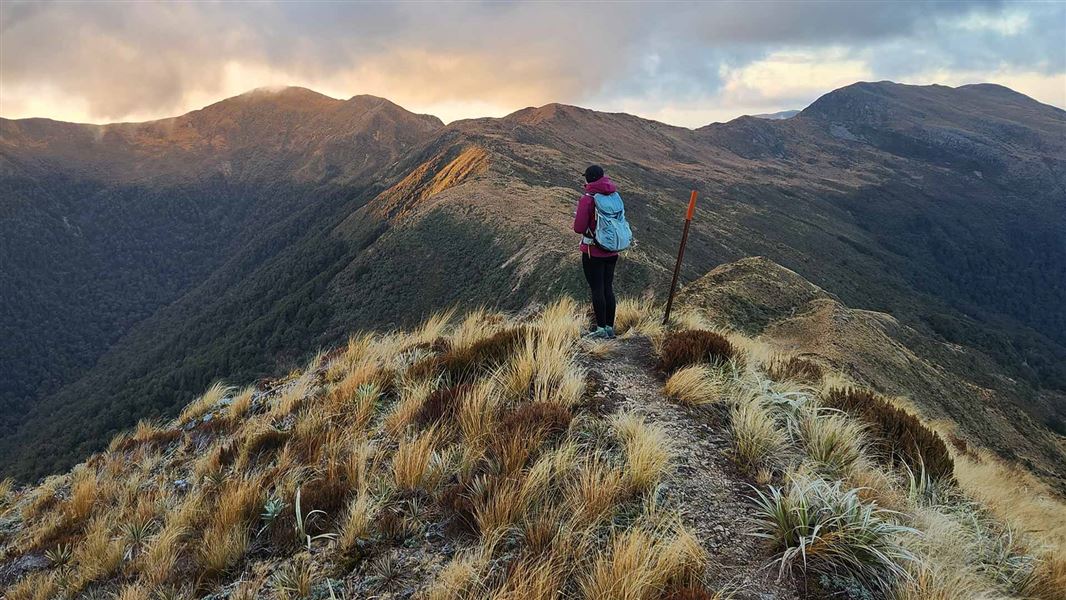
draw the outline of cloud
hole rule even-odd
[[[858,79],[910,80],[935,74],[949,80],[986,75],[1014,81],[1043,101],[1066,104],[1054,91],[1056,78],[1066,87],[1066,6],[1059,4],[1004,4],[996,2],[810,2],[593,4],[539,3],[272,3],[4,3],[0,5],[0,113],[6,117],[42,116],[95,122],[155,118],[180,113],[261,85],[304,85],[336,97],[367,93],[385,96],[413,110],[435,113],[445,119],[501,114],[526,106],[558,101],[604,109],[625,110],[689,126],[704,124],[696,119],[801,107],[826,91]]]

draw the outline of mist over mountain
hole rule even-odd
[[[492,118],[443,123],[371,96],[339,101],[303,89],[257,90],[173,119],[136,124],[82,125],[38,119],[0,120],[1,254],[0,473],[29,478],[65,468],[144,416],[172,415],[222,373],[244,382],[289,371],[318,349],[338,344],[351,330],[409,325],[442,306],[484,304],[510,310],[563,292],[584,293],[570,221],[584,165],[599,162],[620,187],[639,243],[625,258],[618,286],[626,295],[665,291],[689,188],[702,192],[682,274],[690,282],[721,263],[759,254],[795,271],[853,308],[889,312],[929,344],[928,357],[975,392],[973,403],[1019,414],[1013,433],[989,437],[992,448],[1053,473],[1061,455],[1050,428],[1066,427],[1066,113],[999,86],[911,86],[884,82],[856,84],[828,93],[794,117],[781,120],[748,117],[691,130],[623,114],[553,104]],[[980,437],[981,422],[963,419],[963,427]]]

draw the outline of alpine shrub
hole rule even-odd
[[[684,330],[669,334],[663,342],[657,366],[660,371],[666,374],[670,374],[683,367],[703,363],[724,363],[734,358],[737,353],[732,344],[723,336],[715,332],[704,330]]]
[[[790,357],[786,359],[776,359],[772,361],[768,373],[772,379],[779,381],[790,380],[806,383],[817,383],[823,379],[824,371],[820,365],[805,359],[797,357]]]
[[[887,447],[892,458],[905,464],[915,473],[923,469],[934,479],[953,479],[954,463],[944,442],[938,434],[922,424],[918,418],[902,409],[895,406],[882,397],[870,391],[850,389],[832,389],[824,402],[824,406],[844,411],[870,424],[869,433]]]

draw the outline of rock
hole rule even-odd
[[[45,556],[38,554],[26,554],[0,566],[0,584],[6,585],[17,581],[23,578],[26,573],[39,570],[44,569],[50,566],[50,562]]]

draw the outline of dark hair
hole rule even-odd
[[[603,168],[598,165],[590,165],[584,172],[584,176],[587,183],[591,183],[596,181],[600,179],[604,176],[604,172]]]

